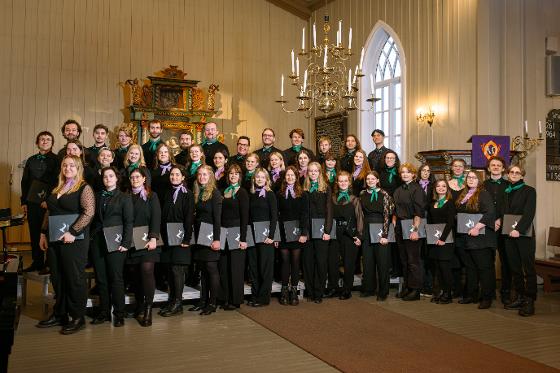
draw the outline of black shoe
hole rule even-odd
[[[376,299],[378,301],[386,301],[387,299],[387,295],[378,295]]]
[[[360,293],[360,297],[363,298],[375,296],[375,292],[371,291],[364,291]]]
[[[443,293],[443,291],[441,291],[438,293],[433,295],[430,301],[430,302],[434,303],[438,303],[440,298],[442,297]]]
[[[180,301],[175,301],[172,307],[167,310],[163,313],[160,315],[163,317],[169,317],[179,315],[183,313],[183,309],[182,302]]]
[[[255,308],[266,306],[267,304],[260,303],[256,301],[254,301],[250,304],[248,304],[252,307],[256,307]]]
[[[453,302],[451,293],[443,293],[439,298],[437,302],[439,304],[449,304]]]
[[[93,318],[93,320],[89,324],[96,325],[102,324],[107,321],[111,321],[111,317],[107,315],[101,314],[98,315]]]
[[[158,315],[162,316],[161,315],[169,310],[175,304],[175,300],[173,299],[169,299],[167,303],[159,309],[158,314]]]
[[[338,289],[332,288],[333,289],[329,289],[323,294],[323,298],[333,298],[337,296],[339,292],[339,290]]]
[[[137,319],[139,323],[142,327],[148,327],[152,325],[152,305],[146,305],[144,308],[143,316],[138,318]]]
[[[457,303],[462,304],[470,304],[474,302],[473,298],[469,297],[464,297]]]
[[[534,315],[535,313],[534,300],[530,298],[527,298],[524,303],[522,307],[518,312],[519,315],[524,317],[528,317]]]
[[[299,298],[298,291],[297,287],[291,287],[289,290],[289,304],[293,306],[297,306],[299,303]]]
[[[38,275],[50,275],[51,271],[50,273],[50,268],[46,267],[43,268],[39,270],[38,271]]]
[[[236,308],[239,308],[234,305],[227,303],[220,307],[225,311],[232,311],[238,309]]]
[[[287,286],[282,286],[281,291],[279,302],[282,305],[288,305],[289,303],[289,290]]]
[[[321,295],[321,297],[317,297],[312,301],[317,304],[321,304],[323,302],[323,298]]]
[[[352,295],[351,291],[345,290],[344,290],[339,297],[340,300],[347,300],[351,298],[352,296]]]
[[[401,291],[397,292],[395,296],[397,298],[404,298],[410,291],[407,289],[403,287]]]
[[[34,265],[33,264],[23,270],[24,274],[25,273],[31,272],[38,271],[38,268]]]
[[[196,312],[204,310],[206,308],[206,304],[204,303],[200,303],[195,305],[194,305],[187,310],[190,312]]]
[[[420,300],[420,291],[416,289],[411,291],[405,296],[401,299],[404,301],[413,301]]]
[[[504,308],[508,310],[520,310],[523,306],[525,302],[525,300],[523,297],[519,296],[517,296],[517,298],[512,302],[507,305],[504,305]]]
[[[505,306],[506,306],[512,303],[511,296],[511,294],[509,293],[501,293],[500,299],[502,304]]]
[[[124,317],[115,317],[114,321],[113,323],[114,327],[123,327],[124,325]]]
[[[216,305],[213,305],[211,304],[203,309],[201,313],[200,311],[200,315],[209,315],[215,312],[216,312]]]
[[[478,309],[486,309],[490,308],[492,304],[492,300],[486,299],[480,302],[478,306]]]
[[[61,329],[60,333],[64,335],[74,334],[75,333],[85,328],[85,320],[82,316],[81,318],[72,320],[65,326]]]
[[[245,303],[249,306],[253,307],[255,303],[256,303],[258,302],[254,299],[251,299],[249,300]]]
[[[69,323],[68,322],[67,318],[59,317],[58,317],[53,313],[48,319],[40,321],[36,324],[36,327],[41,328],[47,328],[57,326],[64,326]]]

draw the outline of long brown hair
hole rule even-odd
[[[81,158],[73,155],[66,155],[61,162],[61,166],[58,178],[58,183],[56,187],[52,193],[57,194],[62,191],[67,180],[63,173],[62,164],[67,160],[73,161],[77,169],[77,174],[75,178],[75,182],[73,186],[69,190],[64,193],[69,194],[78,191],[82,185],[86,183],[83,176],[84,167]]]
[[[206,201],[211,198],[213,193],[216,188],[216,182],[213,169],[207,165],[202,165],[197,169],[197,174],[201,172],[202,170],[206,170],[209,174],[209,180],[204,189],[203,194],[201,200]],[[199,200],[199,195],[201,190],[201,186],[200,186],[198,181],[198,177],[194,184],[194,188],[195,202]],[[181,168],[177,167],[178,168],[181,170]]]
[[[451,189],[450,188],[447,181],[444,179],[439,179],[434,182],[434,185],[432,193],[432,201],[438,201],[438,194],[436,191],[436,189],[439,183],[443,182],[446,186],[446,193],[445,200],[448,201],[452,199]]]
[[[479,197],[482,190],[484,190],[484,186],[482,182],[477,173],[471,170],[466,171],[466,178],[471,174],[475,175],[478,181],[477,187],[474,193],[466,203],[467,210],[472,211],[478,211],[479,207]],[[467,186],[465,181],[465,186],[455,202],[457,207],[461,206],[461,202],[468,192],[470,188]]]
[[[356,143],[356,146],[354,150],[358,151],[361,150],[362,150],[361,144],[357,136],[353,134],[350,134],[346,136],[345,140],[340,152],[340,156],[342,157],[347,156],[345,155],[349,153],[349,149],[346,146],[346,142],[349,137],[353,137]],[[366,156],[366,161],[367,159],[367,154]]]
[[[158,145],[156,149],[155,156],[154,169],[156,169],[160,166],[160,162],[158,158],[158,154],[161,148],[166,147],[168,151],[169,157],[169,161],[172,165],[176,163],[173,153],[171,149],[166,143],[163,142]]]
[[[348,190],[349,195],[352,195],[352,175],[346,171],[339,171],[341,172],[337,173],[336,180],[334,183],[334,187],[332,196],[333,202],[337,203],[337,195],[339,191],[338,183],[338,179],[343,176],[347,177],[349,181]]]
[[[365,180],[366,175],[371,171],[367,155],[362,149],[358,149],[354,154],[354,158],[356,154],[360,153],[364,156],[362,167],[357,179],[364,180]],[[352,177],[355,170],[356,166],[353,158],[352,160]]]
[[[303,191],[302,187],[299,182],[299,172],[295,166],[291,165],[292,166],[287,167],[282,182],[280,192],[281,190],[281,195],[285,195],[286,189],[287,188],[286,177],[288,171],[292,171],[293,172],[295,177],[294,190],[296,197],[297,198],[301,197],[303,193]]]

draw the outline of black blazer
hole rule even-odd
[[[485,234],[476,236],[476,237],[466,235],[466,249],[472,249],[495,248],[497,245],[497,238],[494,230],[496,217],[494,203],[492,197],[488,191],[482,190],[479,196],[479,205],[477,209],[473,210],[467,208],[466,204],[457,206],[457,212],[459,213],[482,214],[481,223],[485,224]]]
[[[161,231],[165,243],[168,243],[167,230],[167,223],[183,223],[184,232],[185,232],[182,243],[188,245],[191,240],[193,230],[194,208],[194,196],[191,190],[187,189],[187,193],[180,191],[174,204],[173,195],[175,190],[172,188],[168,190],[163,199],[162,206]]]
[[[92,233],[101,232],[104,227],[123,226],[123,233],[121,245],[119,245],[128,249],[132,246],[132,231],[134,219],[134,214],[132,200],[130,195],[115,189],[113,191],[113,195],[109,200],[108,198],[105,209],[103,205],[104,198],[102,196],[102,191],[96,193],[96,211],[92,231]]]
[[[520,232],[526,232],[530,226],[534,219],[536,211],[536,191],[533,187],[525,185],[519,189],[505,194],[505,199],[504,214],[520,215],[523,217],[518,221],[517,230]]]

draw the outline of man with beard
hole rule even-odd
[[[147,142],[142,145],[142,148],[145,162],[148,169],[153,169],[155,161],[155,156],[156,150],[159,144],[163,142],[161,138],[162,131],[163,131],[161,122],[156,119],[150,121],[149,126],[149,138]]]
[[[205,155],[206,162],[210,165],[212,164],[212,161],[216,152],[221,151],[225,156],[229,156],[229,150],[227,146],[219,141],[218,140],[218,136],[219,132],[217,128],[217,124],[213,122],[208,122],[205,126],[205,138],[202,144],[203,151]]]
[[[180,134],[179,141],[179,145],[181,150],[175,157],[176,163],[180,165],[185,166],[189,159],[189,150],[193,142],[192,137],[193,139],[192,133],[188,131],[185,131]]]
[[[274,146],[275,138],[275,133],[273,129],[269,128],[265,128],[262,133],[262,139],[263,147],[255,152],[259,156],[260,162],[260,166],[265,169],[268,169],[269,163],[269,158],[271,153],[277,152],[282,153],[282,151]]]

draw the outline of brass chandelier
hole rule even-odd
[[[360,110],[357,101],[358,92],[357,79],[364,76],[362,69],[364,56],[364,50],[362,46],[359,64],[355,66],[353,75],[351,68],[347,68],[346,64],[352,56],[352,27],[349,28],[348,37],[348,44],[345,48],[342,39],[342,21],[339,21],[336,39],[336,43],[331,43],[329,36],[330,27],[329,16],[325,14],[323,27],[324,35],[321,45],[317,45],[316,25],[313,24],[312,36],[313,46],[307,51],[305,44],[306,37],[305,26],[302,31],[302,44],[298,56],[294,59],[294,50],[291,51],[291,72],[288,76],[291,85],[296,87],[298,105],[296,109],[290,110],[286,107],[287,100],[284,95],[284,75],[281,76],[281,86],[280,99],[275,101],[281,104],[283,111],[288,113],[303,112],[307,119],[317,110],[321,112],[326,116],[332,112],[341,112],[346,115],[349,111]],[[374,97],[374,88],[373,75],[370,74],[371,97],[366,100],[370,105],[369,109],[363,111],[373,110],[375,102],[381,99]],[[300,58],[308,64],[301,77],[300,73]]]

